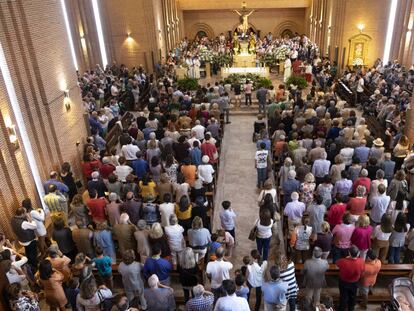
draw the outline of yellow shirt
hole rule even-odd
[[[176,204],[175,207],[175,214],[176,214],[178,219],[181,220],[186,220],[191,218],[192,214],[192,205],[190,204],[187,210],[183,211],[180,211],[180,208],[178,204]]]
[[[142,181],[140,181],[139,184],[139,186],[141,190],[141,196],[144,198],[148,196],[149,195],[153,196],[155,198],[157,197],[156,186],[155,182],[152,181],[147,184],[148,185],[143,185]]]

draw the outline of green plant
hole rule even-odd
[[[187,77],[183,79],[179,79],[177,82],[177,86],[181,88],[189,91],[196,90],[199,88],[198,80],[194,78],[191,78]]]
[[[261,78],[263,77],[259,78],[256,82],[255,88],[258,89],[262,87],[269,89],[272,85],[272,81],[271,80],[267,78]]]
[[[300,76],[293,76],[292,74],[292,76],[288,78],[285,84],[288,86],[292,84],[298,87],[298,89],[303,89],[307,87],[307,83],[306,79]]]
[[[268,67],[271,68],[276,66],[277,60],[275,56],[275,54],[270,53],[266,53],[260,57],[260,62],[264,64]]]
[[[238,84],[242,85],[246,83],[247,80],[251,81],[254,89],[258,89],[261,87],[269,88],[272,84],[271,80],[267,78],[260,77],[260,76],[256,74],[249,73],[247,74],[232,74],[228,76],[225,80],[226,83],[234,84]]]

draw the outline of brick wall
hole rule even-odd
[[[86,136],[86,130],[83,120],[83,108],[71,56],[59,0],[35,0],[29,1],[18,0],[11,2],[0,2],[0,41],[4,50],[22,114],[42,180],[46,179],[51,170],[59,168],[63,161],[71,162],[75,175],[80,176],[79,155],[81,151],[76,148],[76,141],[84,141]],[[29,196],[36,204],[35,185],[22,148],[15,152],[10,149],[7,132],[0,117],[0,147],[2,151],[0,162],[2,169],[0,173],[0,216],[6,215],[0,218],[0,229],[10,234],[10,230],[8,220],[24,197]],[[3,77],[0,75],[0,108],[3,118],[11,118],[13,124],[16,124],[4,85]],[[66,111],[63,101],[65,89],[70,89],[71,109]]]
[[[305,31],[305,8],[290,8],[288,9],[263,9],[253,13],[249,18],[249,23],[251,24],[257,29],[261,31],[261,36],[269,32],[275,32],[279,29],[281,24],[287,24],[294,25],[290,30],[301,33]],[[239,23],[239,19],[237,14],[229,10],[209,10],[207,11],[184,11],[183,16],[184,19],[185,35],[191,38],[197,33],[197,24],[200,23],[206,24],[211,27],[216,37],[222,32],[227,34],[227,31],[235,29]]]

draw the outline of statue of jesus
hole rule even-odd
[[[249,28],[248,17],[256,10],[253,10],[248,13],[246,11],[246,6],[245,1],[242,6],[242,9],[240,13],[238,10],[232,10],[235,12],[240,16],[240,20],[241,24],[240,23],[239,27],[242,31],[244,35],[246,35]]]

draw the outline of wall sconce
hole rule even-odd
[[[359,30],[361,34],[365,28],[365,25],[362,23],[361,23],[357,25],[358,30],[359,28]]]
[[[16,125],[12,124],[8,126],[7,126],[9,137],[10,143],[14,146],[15,150],[19,149],[19,142],[16,133],[15,126]]]
[[[131,34],[132,33],[127,33],[127,40],[131,40],[132,39]]]
[[[71,101],[69,97],[69,91],[67,88],[64,92],[64,104],[67,111],[69,111],[71,107]]]

